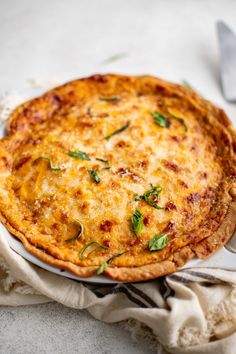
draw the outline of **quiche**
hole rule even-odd
[[[135,76],[109,75],[92,76],[67,83],[21,105],[14,110],[9,119],[6,136],[0,142],[0,220],[7,229],[21,241],[26,250],[47,263],[86,278],[97,273],[125,282],[142,281],[155,278],[176,271],[193,257],[205,258],[213,254],[229,240],[236,228],[236,133],[224,111],[201,97],[190,88],[167,82],[151,76]]]

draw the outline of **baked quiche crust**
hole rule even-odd
[[[213,254],[229,240],[236,228],[236,133],[224,111],[201,97],[189,88],[167,82],[151,76],[96,75],[67,83],[21,105],[11,114],[7,127],[8,135],[0,141],[0,219],[7,229],[20,240],[28,251],[47,263],[85,277],[102,273],[114,279],[126,282],[148,280],[176,271],[194,256],[205,258]]]

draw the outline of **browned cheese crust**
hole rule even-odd
[[[133,77],[118,75],[97,75],[67,83],[21,105],[11,114],[8,124],[8,135],[0,141],[0,220],[12,234],[21,240],[26,250],[47,263],[72,272],[82,277],[93,276],[103,263],[104,274],[114,279],[126,282],[148,280],[176,271],[194,256],[205,258],[213,254],[229,240],[236,228],[236,134],[224,111],[204,99],[188,88],[148,76]]]

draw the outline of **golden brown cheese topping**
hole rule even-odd
[[[197,243],[211,234],[218,226],[225,214],[234,173],[231,162],[231,148],[224,149],[231,137],[222,125],[216,129],[211,127],[210,118],[215,114],[194,99],[194,93],[174,85],[167,87],[149,78],[128,78],[116,76],[99,76],[84,80],[79,80],[54,90],[18,108],[11,119],[10,128],[11,135],[3,140],[0,146],[1,165],[0,170],[0,209],[10,225],[25,236],[29,243],[58,259],[82,266],[99,266],[115,255],[120,255],[110,261],[113,266],[135,267],[162,261],[184,246]],[[221,147],[217,142],[227,140]]]

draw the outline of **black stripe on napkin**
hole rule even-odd
[[[125,285],[129,290],[133,291],[136,295],[138,295],[143,299],[141,300],[145,300],[151,307],[155,308],[159,307],[148,295],[138,288],[133,285],[134,284],[129,283]]]
[[[197,271],[188,270],[184,270],[184,273],[190,274],[204,280],[209,280],[214,282],[218,281],[216,282],[221,282],[223,281],[219,278],[209,274]]]
[[[166,280],[166,277],[160,277],[159,279],[158,277],[159,288],[161,295],[165,301],[169,298],[167,297],[173,297],[175,296],[175,292],[169,285]]]
[[[185,269],[181,270],[177,273],[169,275],[168,278],[171,279],[178,281],[178,282],[187,283],[199,281],[203,281],[216,282],[222,282],[222,280],[221,279],[210,274],[198,271],[188,269]]]
[[[135,297],[130,293],[126,287],[122,286],[123,287],[118,287],[114,289],[112,289],[111,293],[114,294],[119,293],[123,293],[127,296],[129,300],[135,303],[140,307],[144,308],[148,308],[150,306],[148,306],[143,302]]]
[[[176,274],[172,274],[168,276],[168,279],[175,280],[179,282],[185,283],[189,283],[194,280],[188,278],[181,275],[181,276]]]
[[[99,298],[103,298],[109,295],[121,293],[125,294],[129,300],[137,305],[142,308],[147,308],[151,306],[148,306],[142,301],[136,297],[127,289],[125,285],[118,285],[120,284],[110,287],[111,286],[106,286],[104,287],[103,285],[95,288],[93,286],[86,284],[82,284],[91,291],[92,291],[94,295],[95,295]]]

